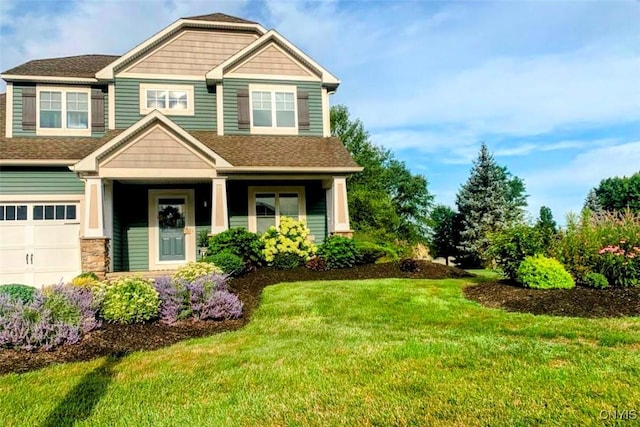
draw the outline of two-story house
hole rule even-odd
[[[218,13],[180,19],[121,56],[93,55],[33,60],[0,74],[7,84],[6,93],[0,97],[0,281],[41,285],[70,279],[81,271],[93,271],[101,275],[111,271],[151,271],[172,269],[197,257],[197,235],[204,229],[214,234],[235,226],[261,233],[284,215],[305,220],[318,244],[328,235],[350,233],[345,177],[361,170],[338,139],[330,136],[329,97],[340,86],[337,78],[275,31],[253,22]]]

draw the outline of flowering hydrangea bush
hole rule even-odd
[[[235,319],[242,316],[242,303],[235,294],[231,293],[227,284],[229,276],[212,273],[205,276],[201,276],[190,282],[183,279],[164,277],[157,278],[154,285],[160,297],[160,304],[159,317],[163,323],[172,324],[181,319],[192,318],[196,320],[210,320]]]
[[[303,263],[307,261],[317,252],[316,246],[309,238],[310,232],[303,221],[298,221],[282,215],[278,229],[274,225],[268,229],[261,238],[264,244],[264,249],[263,251],[266,262],[272,265],[276,255],[286,253],[297,255]]]
[[[616,245],[609,245],[604,247],[599,250],[599,256],[597,260],[597,270],[606,277],[609,282],[615,286],[636,286],[640,285],[640,247],[632,245],[623,239]]]
[[[223,270],[211,263],[205,262],[190,262],[177,270],[173,277],[176,280],[183,280],[189,282],[194,280],[199,277],[208,275],[213,274],[223,274]]]
[[[59,345],[76,343],[82,338],[83,334],[101,326],[97,316],[99,300],[91,290],[67,285],[55,285],[44,289],[37,290],[32,301],[25,301],[5,295],[0,295],[0,348],[18,348],[28,350],[39,348],[49,350]]]

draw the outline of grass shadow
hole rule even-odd
[[[84,375],[75,387],[71,390],[49,415],[42,425],[42,427],[51,427],[72,426],[77,422],[88,419],[91,415],[96,405],[104,395],[115,375],[114,368],[122,359],[127,353],[116,353],[118,354],[109,355],[101,365]]]

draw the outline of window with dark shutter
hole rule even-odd
[[[91,128],[92,132],[105,132],[104,111],[104,94],[101,88],[94,88],[91,92]]]
[[[28,131],[32,131],[36,130],[36,87],[26,87],[22,89],[22,130]]]
[[[238,121],[238,129],[250,129],[250,115],[249,94],[247,89],[237,89],[237,99]]]
[[[309,105],[309,97],[308,92],[304,91],[298,91],[297,94],[298,120],[298,128],[301,130],[310,130]]]

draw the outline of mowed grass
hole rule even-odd
[[[458,426],[599,425],[618,421],[602,419],[615,411],[640,411],[640,318],[603,319],[558,318],[509,313],[480,306],[463,298],[461,290],[470,280],[412,280],[392,279],[355,282],[288,283],[265,288],[262,303],[248,326],[238,331],[190,341],[157,351],[131,354],[122,358],[53,366],[36,372],[0,376],[0,419],[3,425],[170,426],[279,426],[302,425],[322,426],[413,425]]]

